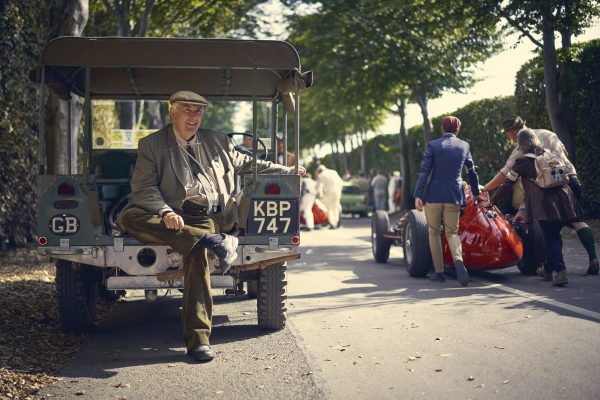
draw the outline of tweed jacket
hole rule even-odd
[[[447,203],[461,205],[465,205],[466,201],[461,175],[463,166],[467,168],[468,177],[474,197],[479,195],[479,181],[471,155],[469,143],[457,138],[453,133],[445,133],[441,138],[430,141],[427,145],[423,158],[420,172],[418,177],[414,196],[420,198],[425,203]]]
[[[548,150],[562,160],[566,167],[567,171],[567,175],[576,175],[577,173],[576,169],[568,158],[566,149],[563,144],[555,133],[544,129],[533,129],[541,142],[543,148]],[[523,153],[518,146],[514,148],[505,165],[500,171],[507,177],[516,160],[523,157]]]
[[[182,154],[179,147],[171,124],[141,139],[138,144],[138,157],[131,181],[133,204],[156,214],[161,215],[167,211],[181,212],[181,206],[186,194],[184,185],[186,172]],[[197,133],[197,139],[200,144],[200,151],[204,151],[217,180],[216,195],[224,218],[223,223],[237,222],[237,202],[235,198],[235,174],[250,173],[253,158],[234,149],[226,135],[209,129],[199,129]],[[266,161],[257,160],[257,168],[259,173],[290,173],[292,168]]]

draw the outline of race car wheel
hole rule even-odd
[[[527,233],[522,232],[523,250],[523,257],[517,266],[520,271],[523,275],[532,276],[536,275],[536,271],[539,266],[541,266],[545,259],[546,247],[542,229],[538,223],[534,223]]]
[[[287,297],[286,290],[287,282],[286,277],[287,267],[286,263],[269,266],[260,271],[258,283],[258,293],[257,304],[258,324],[260,328],[272,330],[279,330],[284,328],[286,323],[286,307]]]
[[[72,268],[73,263],[71,261],[59,260],[56,263],[56,285],[60,320],[62,330],[69,333],[80,333],[88,331],[93,325],[96,314],[96,304],[98,288],[98,275],[93,268],[82,265],[77,268]]]
[[[258,281],[256,280],[251,280],[253,281],[248,281],[246,282],[247,286],[247,292],[248,298],[252,299],[256,299],[258,296]]]
[[[405,266],[410,276],[415,277],[423,277],[427,275],[431,269],[433,264],[428,239],[428,229],[424,213],[416,210],[411,210],[406,216],[403,233],[403,246]]]
[[[389,220],[387,212],[383,211],[376,211],[372,219],[372,231],[371,236],[372,250],[375,261],[379,263],[386,263],[389,257],[390,249],[392,242],[390,239],[384,237],[383,235],[389,232]]]

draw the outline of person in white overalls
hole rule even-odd
[[[339,219],[341,215],[342,209],[340,200],[342,191],[343,181],[337,172],[322,165],[319,165],[315,171],[315,174],[317,186],[317,191],[321,200],[327,208],[328,212],[328,219],[331,229],[337,228],[339,224]]]

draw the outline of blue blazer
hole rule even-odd
[[[414,196],[420,198],[425,203],[447,203],[465,205],[466,201],[461,175],[463,166],[467,168],[468,178],[474,196],[479,195],[479,182],[470,152],[470,147],[468,143],[458,138],[452,133],[445,133],[441,138],[430,141],[424,153],[420,172],[418,177]]]

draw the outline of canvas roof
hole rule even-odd
[[[192,90],[212,100],[252,99],[252,69],[257,68],[257,94],[259,98],[274,98],[277,93],[277,81],[290,75],[293,70],[301,68],[298,53],[290,44],[282,41],[262,40],[138,38],[107,37],[99,38],[60,37],[47,44],[42,55],[42,63],[45,67],[45,78],[48,85],[57,94],[65,96],[71,91],[80,95],[85,95],[85,68],[90,67],[90,93],[93,98],[128,99],[136,98],[165,99],[172,93],[181,90]]]

